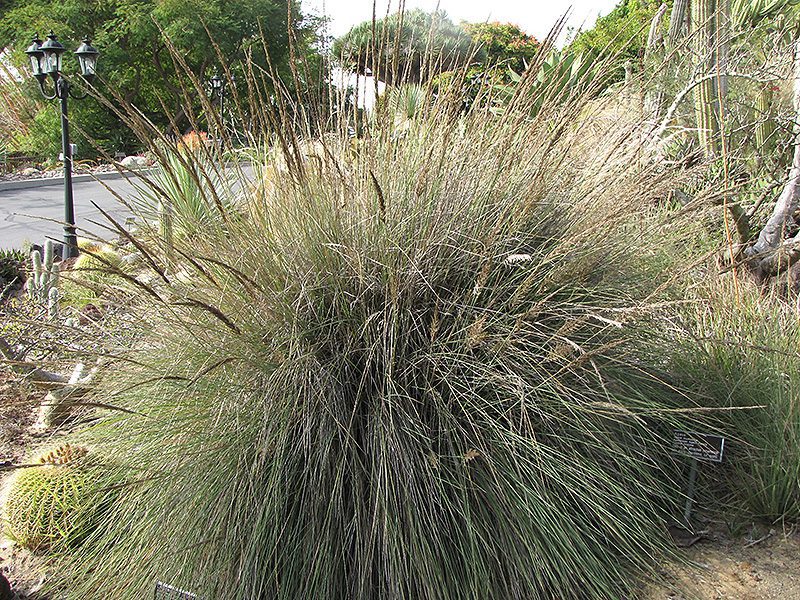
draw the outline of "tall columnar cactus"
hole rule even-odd
[[[773,93],[774,95],[772,84],[764,83],[761,88],[756,103],[756,117],[758,120],[755,131],[755,138],[758,149],[763,150],[773,137],[776,127],[772,113]]]
[[[56,316],[57,312],[59,295],[58,286],[60,270],[59,265],[54,262],[54,251],[53,242],[48,240],[45,245],[43,259],[38,249],[31,252],[32,273],[28,280],[28,294],[31,299],[48,308],[48,315],[52,318]]]
[[[696,67],[701,77],[717,72],[717,77],[705,79],[695,87],[695,108],[696,122],[700,144],[706,156],[717,156],[720,151],[720,128],[723,117],[723,103],[727,90],[727,78],[725,73],[728,54],[729,36],[727,31],[730,14],[730,0],[692,0],[691,5],[692,47]]]
[[[694,0],[691,4],[691,12],[693,51],[696,63],[702,75],[706,74],[715,62],[714,37],[714,21],[713,17],[716,0]],[[717,89],[716,82],[712,79],[707,79],[698,84],[695,91],[695,113],[696,123],[700,145],[706,155],[716,154],[715,142],[718,131],[715,115],[717,111]]]
[[[658,64],[655,80],[651,86],[647,89],[644,100],[644,108],[647,115],[655,120],[659,117],[662,111],[665,99],[665,87],[662,80],[663,76],[664,47],[663,32],[663,21],[667,11],[667,6],[664,2],[659,8],[651,21],[643,62],[647,70],[652,70],[654,64]]]
[[[689,0],[674,0],[667,37],[667,48],[668,52],[673,52],[676,48],[679,42],[686,33],[685,29],[686,23],[687,11]]]

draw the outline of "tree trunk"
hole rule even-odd
[[[800,241],[796,236],[788,245],[783,243],[789,228],[794,225],[794,214],[800,206],[800,141],[798,137],[800,133],[800,66],[800,37],[794,41],[794,107],[796,116],[793,134],[794,154],[787,181],[776,203],[771,216],[761,231],[755,244],[745,251],[745,255],[754,260],[756,271],[763,275],[776,274],[796,260],[799,254],[795,247]]]

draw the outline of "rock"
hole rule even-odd
[[[121,160],[120,163],[123,167],[129,168],[131,169],[144,168],[148,166],[149,162],[147,158],[143,156],[137,156],[128,156]]]
[[[85,325],[91,322],[93,323],[102,319],[103,315],[102,310],[93,304],[88,304],[81,308],[78,317],[80,325]]]

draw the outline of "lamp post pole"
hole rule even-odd
[[[72,178],[72,147],[70,141],[68,111],[69,83],[65,78],[58,79],[56,90],[61,102],[61,116],[62,148],[64,172],[65,223],[64,228],[64,246],[62,254],[62,258],[66,259],[78,255],[78,249],[75,223],[74,200]]]
[[[72,176],[73,157],[69,131],[68,106],[69,97],[79,100],[88,97],[88,92],[78,96],[72,92],[72,86],[68,79],[61,74],[62,55],[66,50],[51,30],[44,44],[36,34],[26,53],[30,58],[32,75],[37,79],[42,94],[47,100],[59,99],[62,139],[62,153],[64,168],[64,201],[65,209],[63,259],[74,257],[78,255]],[[95,76],[99,52],[91,46],[88,37],[83,42],[75,52],[79,62],[81,71],[80,75],[87,84],[91,84]],[[48,93],[44,87],[48,74],[52,79],[54,88],[52,93]]]
[[[211,77],[210,81],[212,93],[212,103],[215,99],[219,110],[220,125],[222,129],[219,144],[220,148],[222,148],[225,130],[224,113],[224,100],[226,84],[226,80],[216,73]]]

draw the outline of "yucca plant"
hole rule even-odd
[[[155,234],[167,255],[174,258],[172,248],[174,244],[188,241],[214,228],[224,227],[227,213],[232,209],[235,183],[230,176],[225,174],[223,157],[208,153],[200,146],[202,138],[195,136],[180,140],[175,147],[160,147],[159,153],[162,164],[156,172],[140,179],[142,183],[138,184],[136,197],[132,199],[137,214],[144,220],[156,225]]]
[[[224,227],[201,228],[203,215],[186,211],[185,230],[204,234],[174,238],[174,262],[151,237],[128,234],[151,273],[124,273],[140,293],[125,327],[136,342],[105,351],[117,361],[99,378],[92,404],[117,409],[77,435],[114,461],[112,480],[125,482],[103,525],[62,564],[62,592],[73,598],[135,599],[149,595],[157,579],[206,597],[245,600],[315,598],[347,599],[622,598],[672,550],[665,526],[680,500],[667,438],[681,411],[671,412],[676,392],[662,380],[664,338],[649,305],[670,298],[662,270],[673,250],[659,243],[659,218],[653,207],[675,184],[672,173],[648,167],[618,122],[598,133],[608,145],[587,153],[583,95],[534,114],[521,86],[516,101],[500,117],[483,107],[462,115],[444,100],[427,109],[405,136],[393,136],[391,120],[378,121],[354,144],[344,127],[312,142],[321,149],[312,156],[301,150],[319,124],[277,128],[268,139],[283,154],[268,185],[251,186],[242,179],[233,209],[223,206]],[[204,205],[213,207],[210,187],[194,187]],[[165,177],[188,167],[163,160]]]

